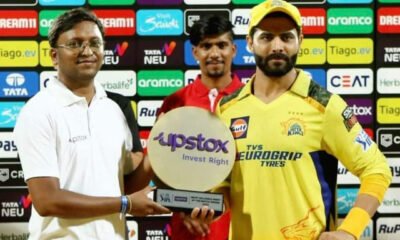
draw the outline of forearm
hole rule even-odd
[[[125,192],[128,193],[132,193],[140,190],[147,186],[150,182],[154,175],[153,171],[150,165],[149,159],[146,156],[135,169],[131,174],[125,176]]]

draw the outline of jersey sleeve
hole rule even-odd
[[[325,110],[323,129],[322,147],[325,151],[334,156],[352,173],[361,179],[366,176],[373,174],[382,174],[389,182],[391,177],[390,171],[386,159],[379,149],[376,143],[371,139],[358,122],[351,108],[337,95],[332,95]]]
[[[34,111],[25,109],[23,109],[18,118],[14,131],[14,136],[17,144],[18,152],[24,175],[25,180],[35,177],[55,177],[59,178],[59,172],[56,149],[56,138],[54,128],[54,124],[52,124],[51,119],[41,110]]]

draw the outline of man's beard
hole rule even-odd
[[[213,78],[217,78],[221,77],[225,75],[225,70],[223,65],[222,68],[218,69],[219,68],[215,69],[207,69],[206,73],[207,75],[208,76]],[[223,61],[219,61],[219,63],[224,65],[225,63]],[[208,63],[207,64],[208,66]]]
[[[257,66],[266,76],[273,77],[279,77],[283,76],[291,70],[293,69],[297,60],[297,54],[294,55],[289,58],[287,55],[279,53],[275,53],[265,57],[263,57],[259,55],[255,54],[255,61]],[[269,65],[269,61],[274,60],[272,59],[277,59],[284,60],[284,63],[279,65],[279,66],[276,65],[272,67]]]

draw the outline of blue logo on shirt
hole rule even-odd
[[[22,71],[20,72],[0,72],[0,89],[1,87],[0,97],[30,97],[36,94],[39,90],[39,77],[36,72],[26,71]]]
[[[13,128],[15,125],[18,116],[21,110],[21,109],[25,104],[25,102],[0,102],[0,128]]]
[[[137,24],[138,22],[137,30],[137,34],[145,36],[152,36],[181,35],[183,32],[183,14],[181,10],[176,10],[172,9],[168,10],[156,9],[151,10],[139,10],[137,13]]]

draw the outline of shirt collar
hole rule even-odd
[[[208,95],[210,91],[207,86],[205,86],[201,80],[201,75],[199,74],[193,83],[194,92],[199,96],[208,96]],[[218,92],[221,94],[222,93],[226,95],[232,93],[236,90],[241,86],[243,85],[236,74],[232,74],[231,77],[232,80],[228,86]]]
[[[303,97],[307,97],[308,96],[308,92],[311,81],[311,77],[301,69],[295,69],[298,74],[294,82],[290,88],[289,91],[293,92],[294,93]],[[254,74],[249,81],[242,90],[239,95],[239,98],[242,98],[250,94],[253,94],[251,90],[255,79],[255,74]]]
[[[64,106],[72,105],[73,104],[77,102],[83,101],[87,102],[85,97],[81,97],[76,95],[69,89],[57,78],[53,78],[49,83],[48,90],[54,93],[55,99],[56,99]],[[100,83],[98,83],[95,79],[94,83],[95,91],[95,95],[93,98],[93,100],[97,99],[101,99],[105,97],[107,97],[106,93]]]

